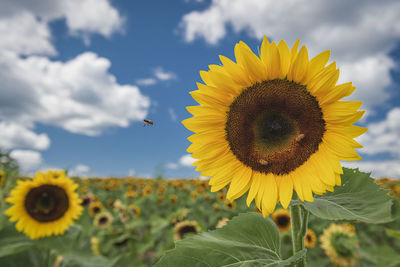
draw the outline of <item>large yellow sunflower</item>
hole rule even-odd
[[[344,97],[349,96],[355,89],[351,82],[336,86],[339,74],[335,61],[326,67],[330,54],[328,50],[310,60],[305,45],[298,52],[299,39],[290,50],[285,42],[271,43],[264,37],[258,58],[245,43],[239,42],[235,47],[236,63],[225,57],[219,56],[223,65],[209,65],[210,71],[201,71],[200,74],[205,84],[198,83],[198,90],[191,92],[192,97],[201,105],[187,107],[188,111],[195,116],[182,122],[187,128],[195,133],[187,139],[192,142],[187,150],[197,160],[194,164],[203,176],[210,176],[211,191],[215,192],[230,184],[227,196],[228,200],[234,200],[248,191],[247,205],[254,201],[265,217],[274,211],[276,205],[279,200],[285,209],[289,206],[294,189],[301,201],[313,201],[313,193],[320,194],[334,190],[334,185],[340,185],[342,171],[340,160],[351,161],[362,159],[354,149],[363,147],[352,139],[364,133],[368,129],[352,125],[362,117],[365,111],[359,111],[362,101],[338,101]]]
[[[18,231],[22,231],[28,236],[33,239],[54,235],[61,235],[73,224],[73,220],[77,219],[82,212],[81,200],[75,190],[79,186],[66,176],[64,171],[48,171],[45,173],[41,172],[37,172],[33,180],[18,181],[16,187],[11,191],[10,196],[6,201],[13,204],[5,213],[10,217],[10,222],[18,221],[16,227]]]

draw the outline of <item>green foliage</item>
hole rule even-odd
[[[269,219],[264,219],[261,215],[254,213],[245,213],[233,218],[225,227],[212,231],[206,232],[196,236],[190,237],[176,243],[176,248],[167,252],[156,265],[157,267],[170,266],[236,266],[291,266],[302,259],[305,256],[306,250],[300,251],[290,258],[285,260],[281,258],[280,251],[280,237],[276,225]]]
[[[357,169],[353,169],[343,168],[344,172],[342,175],[342,186],[336,187],[334,192],[328,192],[321,196],[315,196],[314,202],[306,202],[302,203],[311,213],[323,219],[334,220],[357,220],[368,223],[385,223],[393,220],[391,213],[392,199],[387,193],[388,191],[380,188],[370,176],[370,174],[361,172]]]

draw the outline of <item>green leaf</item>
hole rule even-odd
[[[394,237],[398,239],[400,239],[400,230],[395,230],[386,228],[385,230],[387,235],[390,236]]]
[[[381,189],[370,176],[370,173],[365,173],[361,172],[357,169],[353,169],[343,168],[342,181],[342,186],[336,186],[334,192],[328,192],[321,196],[315,196],[314,202],[306,202],[302,203],[311,213],[323,219],[334,220],[357,220],[369,223],[383,223],[392,221],[391,210],[392,201],[391,197],[387,194],[388,190]],[[298,203],[296,200],[294,204]]]
[[[363,259],[365,259],[375,264],[374,266],[375,266],[398,267],[400,263],[400,254],[387,245],[382,245],[384,246],[369,247],[360,249],[359,251]]]
[[[212,231],[202,233],[198,235],[187,238],[181,241],[176,242],[176,248],[167,252],[155,266],[159,267],[168,266],[216,266],[220,267],[227,266],[290,266],[300,261],[306,255],[306,249],[300,251],[288,259],[283,260],[280,255],[280,238],[279,233],[275,225],[269,218],[265,219],[260,215],[256,213],[245,213],[233,218],[225,227]]]
[[[3,257],[12,255],[20,253],[24,251],[33,247],[34,243],[30,240],[28,239],[24,236],[10,236],[12,237],[1,238],[0,241],[0,257]]]

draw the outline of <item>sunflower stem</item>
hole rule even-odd
[[[304,249],[304,237],[307,229],[308,219],[308,212],[303,209],[303,211],[301,205],[291,205],[290,207],[291,219],[291,230],[292,238],[293,254]],[[306,258],[305,257],[295,266],[299,267],[303,267],[307,266],[306,262]],[[294,198],[297,199],[297,197]]]

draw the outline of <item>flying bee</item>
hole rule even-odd
[[[143,119],[144,123],[143,127],[147,126],[145,125],[151,126],[149,125],[154,125],[154,122],[152,120],[144,119],[144,121]]]

